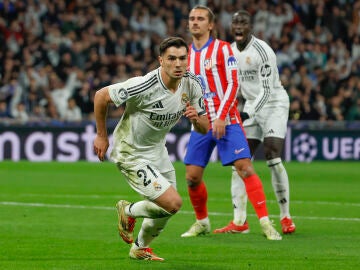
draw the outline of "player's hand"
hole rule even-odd
[[[250,118],[249,114],[246,112],[240,112],[240,116],[242,120],[243,123],[244,121]]]
[[[94,140],[94,151],[98,157],[100,161],[104,161],[105,157],[105,155],[109,146],[109,142],[108,137],[104,137],[96,135],[95,139]]]
[[[197,122],[198,118],[199,118],[198,113],[194,107],[190,105],[190,102],[187,102],[186,105],[186,109],[183,115],[189,119],[193,124]]]
[[[226,125],[224,120],[219,119],[215,119],[215,121],[213,123],[212,132],[214,137],[218,139],[221,139],[224,135],[225,137],[225,129]]]

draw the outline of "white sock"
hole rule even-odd
[[[154,219],[144,218],[142,225],[136,240],[135,241],[136,246],[141,248],[148,247],[153,240],[155,238],[162,232],[166,224],[170,217],[171,216],[167,217]]]
[[[199,220],[197,220],[199,223],[206,226],[210,226],[210,222],[209,217],[206,217],[206,218]]]
[[[168,212],[164,209],[151,201],[144,200],[142,201],[136,202],[129,205],[125,207],[125,213],[130,216],[136,218],[142,217],[145,218],[160,218],[170,216],[172,216],[172,214]]]
[[[270,220],[268,216],[263,216],[265,217],[261,217],[259,220],[260,224],[264,222],[270,222]]]
[[[231,187],[231,191],[233,207],[234,218],[233,221],[236,225],[242,225],[245,223],[247,216],[247,195],[244,182],[237,172],[235,168],[233,168],[232,171]]]
[[[290,217],[289,206],[289,182],[287,173],[285,168],[282,163],[281,158],[274,158],[276,159],[268,160],[267,163],[271,171],[272,180],[272,184],[278,203],[280,210],[280,219],[281,219],[285,217]]]

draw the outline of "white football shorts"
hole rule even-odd
[[[257,139],[261,141],[266,137],[270,137],[285,138],[287,130],[287,125],[289,113],[289,104],[288,99],[280,103],[278,102],[274,103],[270,102],[265,105],[261,110],[261,111],[255,114],[255,117],[245,120],[243,124],[245,131],[247,139]],[[245,103],[244,109],[245,113],[249,104]]]
[[[175,170],[163,173],[160,173],[156,167],[152,165],[146,165],[142,167],[138,167],[133,169],[133,170],[128,168],[124,169],[120,163],[116,163],[118,168],[125,177],[130,186],[137,192],[148,200],[152,201],[160,196],[172,185],[176,190],[176,177]]]

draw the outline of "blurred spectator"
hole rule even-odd
[[[78,107],[74,98],[69,98],[68,101],[68,105],[63,118],[62,120],[66,122],[81,122],[82,118],[82,114],[80,108]]]
[[[76,84],[76,78],[77,74],[75,72],[71,72],[65,84],[55,73],[50,74],[50,84],[51,90],[50,94],[54,102],[60,119],[66,118],[65,117],[68,106],[68,100],[73,94]]]
[[[9,112],[7,107],[7,103],[4,101],[0,101],[0,118],[10,118],[11,116]]]
[[[352,121],[357,120],[355,121],[360,121],[360,99],[357,99],[357,101],[349,110],[347,115],[346,116],[346,120]]]
[[[216,14],[217,22],[214,30],[221,38],[231,40],[229,21],[236,10],[243,8],[248,10],[253,16],[254,34],[269,43],[277,55],[280,77],[291,98],[290,120],[357,120],[360,79],[360,0],[346,1],[281,1],[251,0],[247,1],[219,0],[132,0],[46,1],[5,0],[0,2],[0,115],[14,121],[15,112],[24,108],[30,122],[35,122],[39,119],[46,121],[65,119],[69,99],[74,99],[76,104],[81,109],[82,120],[92,119],[94,91],[103,85],[124,80],[131,76],[144,74],[157,66],[158,46],[159,40],[168,35],[178,35],[191,43],[187,28],[187,17],[190,8],[198,4],[210,6]],[[112,108],[109,112],[112,117],[121,117],[123,108]]]
[[[12,115],[15,121],[15,123],[22,124],[26,124],[29,119],[29,116],[27,112],[26,113],[26,108],[24,103],[18,103],[14,109],[13,108]]]

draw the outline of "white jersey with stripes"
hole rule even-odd
[[[239,51],[234,41],[231,45],[232,49],[237,61],[239,72],[239,83],[242,96],[246,99],[246,101],[251,108],[252,114],[258,112],[270,101],[272,105],[281,104],[288,99],[288,95],[286,91],[283,87],[279,78],[279,74],[277,66],[276,57],[275,53],[267,43],[253,36],[252,36],[251,40],[244,50]]]
[[[173,170],[173,168],[165,145],[166,141],[166,135],[182,116],[185,111],[187,100],[196,109],[199,115],[206,114],[200,82],[193,73],[187,72],[185,73],[177,90],[173,92],[168,89],[163,82],[160,75],[161,67],[143,76],[131,78],[124,82],[114,84],[109,86],[109,92],[111,99],[117,107],[126,102],[126,107],[123,115],[116,127],[113,133],[113,146],[110,157],[115,163],[120,163],[122,168],[134,169],[146,165],[151,164],[157,167],[160,172],[165,172]]]

